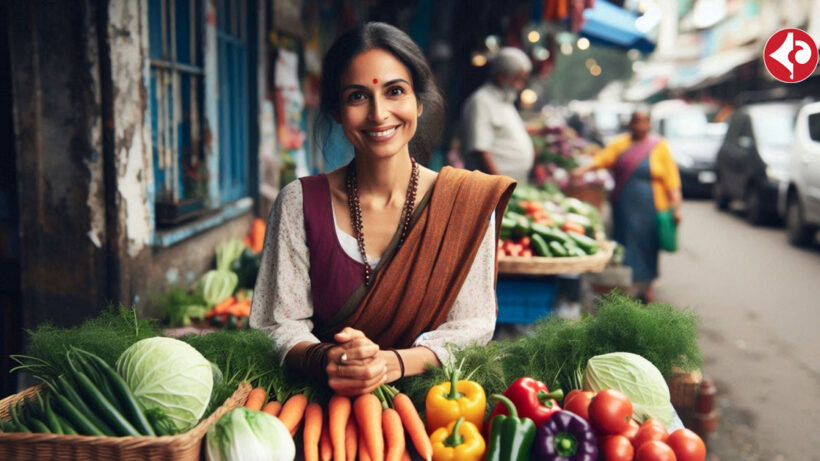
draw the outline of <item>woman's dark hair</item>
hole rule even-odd
[[[320,112],[316,132],[325,131],[325,141],[329,136],[334,119],[339,114],[341,98],[341,77],[353,59],[362,52],[374,49],[381,49],[387,51],[400,61],[410,72],[414,92],[419,103],[423,105],[423,111],[418,123],[416,132],[409,145],[410,154],[424,164],[429,158],[443,128],[444,110],[444,101],[441,93],[435,82],[432,72],[422,52],[407,34],[395,27],[382,22],[370,22],[344,33],[336,39],[326,54],[322,65],[320,105]],[[325,148],[320,141],[319,148]]]

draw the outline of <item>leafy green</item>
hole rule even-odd
[[[125,350],[117,361],[117,370],[126,382],[140,406],[146,410],[156,407],[164,408],[176,431],[184,431],[196,424],[208,408],[214,383],[214,374],[211,364],[195,349],[185,342],[176,339],[164,337],[145,338]]]
[[[208,306],[211,307],[232,295],[237,286],[238,278],[236,274],[229,270],[210,270],[203,275],[199,280],[197,284],[197,291],[203,298]]]
[[[285,425],[278,418],[263,412],[249,410],[243,407],[238,407],[225,415],[207,430],[206,451],[207,459],[214,461],[249,460],[291,461],[295,458],[296,448],[293,438]]]
[[[246,247],[240,239],[234,238],[219,245],[216,250],[216,269],[220,271],[230,270],[232,263],[239,258],[243,251]]]
[[[13,357],[22,365],[25,370],[42,377],[55,377],[71,369],[65,357],[70,345],[90,352],[100,357],[113,367],[120,354],[137,341],[159,335],[159,330],[155,321],[144,319],[138,319],[134,308],[110,306],[97,316],[87,320],[80,325],[69,328],[61,328],[49,323],[40,324],[34,330],[27,330],[29,337],[28,343],[24,350],[24,354]]]
[[[172,286],[165,295],[160,298],[157,303],[159,311],[163,314],[165,320],[169,326],[174,327],[186,326],[190,325],[192,320],[199,320],[203,319],[208,310],[206,302],[201,293],[194,291],[189,291],[181,287],[176,286]]]

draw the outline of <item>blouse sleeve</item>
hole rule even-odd
[[[436,329],[422,334],[414,341],[414,346],[424,346],[433,351],[442,364],[448,363],[453,359],[445,346],[449,343],[462,347],[477,344],[486,345],[492,338],[495,327],[497,311],[497,302],[495,290],[495,259],[496,255],[495,218],[493,214],[467,277],[448,315],[447,320]]]
[[[593,165],[598,168],[609,168],[613,167],[618,157],[626,148],[629,142],[629,135],[621,135],[611,143],[600,150],[593,158]]]
[[[679,171],[676,163],[669,149],[668,144],[664,139],[657,146],[660,156],[663,160],[664,167],[663,170],[664,171],[662,180],[667,193],[672,191],[681,187],[681,181]]]
[[[309,252],[306,242],[302,204],[303,200],[301,182],[293,181],[281,190],[269,216],[260,267],[254,291],[250,316],[250,326],[267,332],[274,342],[274,351],[281,364],[289,350],[300,341],[320,342],[311,332],[313,327],[312,321],[313,307],[309,270]]]

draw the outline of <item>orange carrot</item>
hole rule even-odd
[[[206,313],[205,317],[210,318],[214,316],[226,313],[229,307],[236,303],[235,297],[229,295],[229,297],[218,303]]]
[[[372,461],[372,460],[367,449],[366,444],[364,439],[364,435],[362,431],[358,431],[358,447],[359,461]]]
[[[351,404],[350,399],[344,396],[337,395],[333,395],[330,400],[328,405],[330,438],[332,444],[334,461],[345,461],[346,457],[345,440],[346,425],[351,413]]]
[[[259,253],[263,249],[266,226],[265,222],[261,218],[256,218],[253,222],[251,229],[250,235],[250,239],[252,244],[252,251],[255,253]]]
[[[394,409],[388,408],[382,412],[382,425],[387,451],[384,461],[401,461],[402,454],[405,452],[405,437],[400,416]]]
[[[267,392],[264,388],[258,387],[253,389],[248,395],[245,405],[245,407],[252,410],[257,411],[261,410],[264,403],[267,397]]]
[[[329,429],[329,419],[327,424],[323,424],[322,429],[320,441],[320,452],[319,452],[321,461],[332,461],[333,452]]]
[[[349,418],[346,426],[345,433],[345,442],[346,460],[356,460],[357,446],[357,442],[358,432],[356,423],[354,418]]]
[[[413,443],[416,450],[426,461],[430,461],[432,457],[432,446],[424,424],[411,400],[406,394],[398,393],[393,400],[393,404],[395,409],[399,415],[405,429],[408,433]]]
[[[288,399],[283,405],[279,414],[278,417],[285,425],[293,436],[298,429],[299,425],[303,418],[307,404],[307,397],[303,394],[295,394]]]
[[[319,447],[323,426],[323,411],[321,405],[316,402],[312,402],[307,407],[305,411],[303,435],[304,457],[305,461],[319,461]]]
[[[246,317],[250,315],[251,300],[245,300],[243,301],[235,302],[235,303],[227,307],[225,313],[231,314],[237,316],[244,316]]]
[[[263,412],[270,414],[277,417],[283,405],[279,402],[274,400],[267,403],[262,409]]]
[[[373,394],[368,393],[360,396],[356,399],[353,405],[356,419],[360,431],[364,432],[367,449],[373,461],[383,461],[384,457],[384,442],[382,428],[382,406],[380,400]]]

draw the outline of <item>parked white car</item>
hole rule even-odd
[[[803,246],[812,244],[817,231],[820,226],[820,102],[805,105],[800,110],[796,118],[795,135],[789,162],[789,181],[780,186],[780,209],[785,213],[788,238],[793,245]]]

